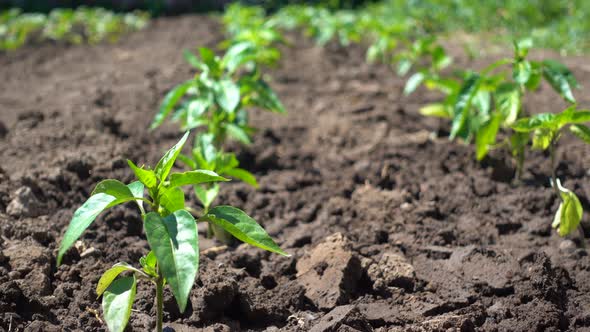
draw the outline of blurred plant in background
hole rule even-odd
[[[330,25],[335,25],[328,21],[333,16],[350,16],[351,12],[360,15],[376,14],[382,16],[387,12],[391,17],[390,21],[394,27],[399,20],[415,22],[415,26],[429,33],[444,33],[461,31],[471,34],[491,32],[500,40],[507,39],[511,40],[531,36],[538,47],[556,49],[568,54],[575,54],[590,51],[590,1],[582,0],[532,0],[528,1],[514,0],[499,1],[491,0],[478,1],[458,0],[388,0],[381,1],[365,0],[245,0],[241,1],[221,0],[74,0],[52,0],[46,1],[24,0],[0,0],[0,9],[19,8],[26,12],[48,12],[55,8],[73,8],[81,6],[98,6],[116,11],[128,11],[136,9],[148,11],[152,16],[193,12],[222,11],[229,3],[238,2],[248,5],[256,5],[271,13],[293,5],[320,7],[326,10],[318,17]],[[36,25],[38,18],[28,17],[27,27]]]
[[[36,42],[46,40],[61,41],[74,44],[79,44],[84,42],[95,43],[103,40],[116,41],[123,33],[139,30],[145,27],[149,20],[149,14],[141,12],[136,12],[124,14],[119,14],[100,8],[93,8],[81,7],[75,10],[69,9],[54,9],[47,15],[39,13],[23,13],[18,9],[13,9],[0,13],[0,50],[13,50],[29,42]]]

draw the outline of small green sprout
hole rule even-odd
[[[181,187],[189,185],[195,186],[228,180],[209,170],[193,170],[179,173],[172,172],[172,168],[188,137],[188,131],[177,144],[165,153],[154,169],[139,167],[129,160],[128,163],[138,180],[126,185],[120,181],[111,179],[102,181],[97,185],[90,197],[75,213],[60,244],[57,260],[57,265],[61,264],[65,253],[94,221],[100,213],[112,207],[129,202],[135,202],[141,213],[145,232],[151,251],[139,261],[141,268],[136,268],[124,262],[118,263],[104,273],[97,284],[96,294],[103,297],[102,304],[105,320],[110,331],[123,332],[129,319],[139,279],[148,281],[156,285],[156,331],[161,332],[163,323],[163,287],[168,284],[176,300],[180,311],[184,312],[199,267],[199,256],[197,222],[208,222],[224,230],[241,241],[278,254],[288,256],[270,237],[258,223],[244,212],[231,206],[217,206],[200,215],[197,219],[186,210],[184,193]],[[127,276],[119,277],[123,272],[129,272]],[[148,198],[143,195],[147,190]]]
[[[586,110],[577,110],[575,104],[562,112],[557,114],[549,113],[538,114],[530,117],[520,119],[511,126],[517,132],[528,136],[532,133],[532,140],[533,148],[543,150],[549,150],[551,161],[551,184],[556,194],[562,201],[556,213],[552,226],[558,229],[559,236],[565,236],[569,234],[578,227],[582,217],[583,211],[581,204],[577,196],[571,191],[563,187],[560,181],[557,177],[556,151],[558,142],[563,133],[564,129],[568,126],[570,132],[590,145],[590,128],[582,124],[590,121],[590,111]]]

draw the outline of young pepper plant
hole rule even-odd
[[[285,109],[276,94],[262,78],[259,70],[244,72],[238,71],[241,67],[255,59],[256,51],[249,43],[239,43],[230,47],[222,58],[216,56],[213,51],[207,48],[199,48],[200,58],[188,51],[184,53],[186,60],[199,71],[194,78],[188,80],[173,88],[165,97],[151,125],[152,130],[157,127],[175,110],[173,118],[180,121],[182,128],[186,130],[194,128],[203,127],[214,136],[214,144],[219,149],[230,138],[235,139],[245,144],[250,144],[250,136],[254,129],[249,126],[247,108],[256,107],[266,110],[279,113],[285,113]]]
[[[224,26],[229,38],[220,44],[222,49],[227,49],[238,44],[247,44],[253,54],[251,62],[247,63],[250,72],[259,69],[255,67],[262,65],[273,66],[281,59],[281,51],[275,46],[278,44],[284,44],[286,41],[278,30],[276,21],[267,19],[263,9],[259,7],[245,6],[238,3],[229,5],[222,19]]]
[[[165,284],[169,285],[180,311],[184,312],[199,267],[199,256],[197,222],[208,222],[218,226],[242,241],[277,254],[288,256],[268,235],[258,223],[241,210],[230,206],[217,206],[200,215],[196,220],[185,208],[185,198],[181,186],[228,181],[210,170],[194,170],[180,173],[172,172],[172,168],[188,137],[188,131],[177,144],[165,153],[154,169],[139,167],[129,160],[128,163],[138,180],[126,185],[120,181],[111,179],[100,182],[95,188],[90,197],[75,213],[60,244],[56,263],[60,265],[66,252],[103,211],[126,202],[135,202],[141,213],[145,232],[151,251],[140,259],[140,269],[124,262],[118,263],[104,273],[97,284],[96,294],[103,297],[102,306],[105,320],[109,329],[114,332],[122,332],[127,325],[139,280],[146,280],[156,285],[156,331],[161,332],[163,325],[163,291]],[[125,271],[128,275],[120,278]],[[147,190],[148,196],[143,195]]]
[[[582,206],[577,196],[571,191],[563,187],[556,174],[557,169],[556,153],[558,142],[567,126],[570,132],[590,145],[590,128],[582,124],[590,121],[590,111],[586,110],[577,110],[575,104],[562,112],[557,114],[549,113],[539,114],[516,121],[512,126],[515,131],[530,136],[532,133],[532,144],[533,148],[543,150],[549,150],[551,163],[551,185],[555,192],[556,196],[560,198],[561,202],[554,218],[552,226],[558,229],[559,236],[566,236],[576,229],[580,223],[583,212]]]
[[[562,64],[553,60],[536,61],[528,60],[527,56],[532,43],[528,38],[515,43],[514,57],[501,59],[488,66],[480,73],[468,72],[458,79],[443,78],[434,73],[418,72],[408,79],[405,90],[406,95],[412,92],[423,82],[427,88],[439,90],[448,96],[440,103],[427,105],[420,110],[423,115],[447,118],[451,119],[450,139],[460,138],[468,142],[475,138],[476,154],[477,160],[482,160],[491,149],[504,146],[509,148],[516,162],[517,173],[519,178],[522,171],[524,159],[524,151],[528,141],[528,136],[510,130],[512,124],[525,115],[522,105],[522,101],[525,91],[536,91],[543,77],[569,104],[575,102],[571,89],[579,86],[570,70]],[[495,143],[502,128],[507,131],[507,139],[500,144]]]

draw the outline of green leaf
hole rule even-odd
[[[487,154],[489,152],[490,146],[493,146],[496,142],[496,137],[498,132],[500,128],[501,120],[501,114],[497,113],[486,123],[484,124],[476,134],[476,156],[477,160],[482,160]]]
[[[513,69],[513,77],[514,81],[521,85],[523,85],[527,83],[531,77],[532,69],[532,67],[529,61],[523,60],[515,63]]]
[[[426,77],[424,73],[420,72],[418,72],[409,77],[407,81],[403,91],[404,95],[408,95],[415,91],[420,84],[424,81]]]
[[[139,181],[135,181],[127,185],[130,190],[135,198],[143,198],[144,196],[144,190],[145,188],[143,184]],[[136,199],[136,202],[140,209],[141,211],[143,207],[143,200],[139,199]]]
[[[238,239],[244,242],[271,252],[286,256],[290,256],[279,247],[259,224],[245,213],[239,209],[229,206],[217,206],[209,211],[209,213],[200,219],[208,221],[224,229]]]
[[[569,234],[578,227],[582,218],[583,212],[582,206],[577,196],[571,191],[563,187],[558,179],[555,179],[562,201],[555,216],[552,226],[555,228],[559,227],[558,232],[560,236],[565,236]]]
[[[157,259],[153,251],[150,250],[148,254],[147,255],[140,258],[140,263],[144,272],[151,276],[155,277],[159,276],[158,275],[156,268],[157,264]]]
[[[460,90],[455,103],[453,111],[453,120],[450,134],[450,138],[453,139],[458,136],[464,139],[468,138],[470,134],[467,127],[471,104],[474,97],[477,93],[479,89],[480,76],[476,74],[470,74],[467,78]]]
[[[533,132],[532,147],[535,149],[546,150],[550,145],[552,141],[554,136],[554,132],[550,129],[540,128],[541,129],[537,129]]]
[[[228,181],[230,180],[220,176],[216,173],[212,171],[204,170],[194,170],[181,173],[173,173],[170,178],[170,182],[169,187],[177,187],[187,185],[195,185],[203,183],[215,182],[224,181]]]
[[[192,66],[202,71],[206,70],[206,65],[200,60],[191,52],[190,51],[185,49],[184,51],[183,49],[183,56],[188,63]]]
[[[436,46],[432,52],[432,58],[433,66],[437,69],[435,70],[440,70],[446,67],[452,63],[452,58],[446,54],[446,52],[443,47],[439,46]]]
[[[535,130],[543,128],[545,129],[549,129],[556,126],[556,118],[555,114],[551,113],[542,113],[531,117],[525,118],[520,119],[513,124],[511,128],[518,132],[531,132]]]
[[[400,76],[405,76],[410,70],[413,64],[411,60],[407,58],[403,58],[399,60],[397,64],[397,74]]]
[[[198,237],[196,223],[191,214],[184,210],[179,210],[164,218],[153,212],[147,214],[144,221],[144,226],[148,242],[156,257],[162,274],[170,286],[177,303],[180,311],[184,312],[189,294],[194,283],[198,268],[199,257],[198,244]]]
[[[434,104],[427,105],[419,109],[420,114],[424,115],[425,116],[435,117],[446,118],[451,118],[451,115],[447,106],[443,104],[438,103],[434,103]]]
[[[542,63],[535,61],[530,61],[531,67],[531,75],[529,79],[525,84],[526,89],[530,90],[528,91],[533,91],[537,89],[540,84],[542,75]]]
[[[216,160],[215,171],[219,174],[223,175],[227,171],[238,167],[239,166],[239,162],[236,157],[235,154],[231,153],[221,153],[216,156]]]
[[[137,179],[142,183],[149,189],[156,187],[157,183],[157,178],[154,171],[153,170],[145,169],[136,166],[131,160],[127,160],[127,162],[129,166],[133,171]]]
[[[252,144],[249,136],[247,132],[241,127],[237,125],[231,123],[227,123],[229,124],[226,124],[225,128],[230,136],[235,139],[246,145]]]
[[[91,194],[91,196],[97,194],[101,193],[109,195],[114,197],[118,200],[127,199],[131,200],[134,197],[133,194],[127,185],[117,180],[112,179],[108,179],[100,182],[95,186],[95,188]]]
[[[238,86],[232,81],[228,79],[225,79],[218,82],[216,82],[214,87],[216,101],[220,105],[222,109],[228,112],[233,113],[240,101],[240,91]]]
[[[197,197],[205,209],[209,210],[208,209],[211,205],[217,196],[219,192],[219,185],[216,183],[209,188],[204,187],[206,186],[195,185],[194,188],[195,193]]]
[[[124,262],[116,264],[106,271],[103,274],[99,280],[97,285],[96,290],[97,297],[100,297],[116,278],[123,272],[127,271],[140,272],[135,268]]]
[[[223,174],[237,179],[242,181],[256,188],[258,187],[258,184],[256,179],[254,175],[246,170],[239,168],[235,168],[231,169],[225,170]]]
[[[102,306],[105,320],[110,331],[113,332],[123,332],[128,322],[136,292],[136,281],[135,276],[131,276],[115,280],[105,291],[103,297]]]
[[[509,83],[505,83],[500,85],[497,89],[495,93],[495,101],[497,109],[503,116],[503,125],[509,126],[514,123],[517,119],[520,111],[521,105],[521,96],[519,88],[515,84]]]
[[[208,166],[214,163],[217,158],[218,152],[215,146],[215,135],[208,133],[201,133],[196,136],[195,141],[193,152],[193,156],[195,157],[195,161],[197,161],[197,166],[201,166],[201,164],[205,164]],[[198,167],[193,167],[194,170]],[[213,170],[212,168],[208,170]]]
[[[569,127],[570,131],[576,136],[585,142],[585,143],[590,144],[590,128],[584,125],[579,124],[575,124]]]
[[[188,80],[175,87],[167,93],[163,100],[161,105],[159,111],[154,118],[150,126],[150,129],[154,129],[163,123],[165,119],[173,109],[175,106],[193,84],[193,80]]]
[[[479,111],[478,114],[480,116],[487,119],[489,115],[491,108],[491,93],[483,89],[479,89],[473,98],[472,105]]]
[[[543,75],[553,88],[567,101],[571,103],[575,103],[576,101],[572,93],[572,88],[578,87],[578,83],[570,70],[564,65],[556,61],[552,60],[544,60],[543,63]]]
[[[219,70],[219,64],[217,60],[216,59],[215,53],[210,49],[209,48],[201,47],[199,51],[201,58],[206,65],[212,72],[217,73]]]
[[[526,57],[528,53],[528,52],[533,46],[533,42],[532,38],[528,37],[530,38],[524,38],[517,41],[514,41],[515,53],[515,57],[518,59],[522,59]]]
[[[255,105],[267,110],[278,113],[287,113],[283,105],[278,97],[268,84],[261,79],[254,82],[254,88],[257,94],[256,98],[254,98],[253,102]]]
[[[196,169],[197,167],[197,165],[195,161],[190,158],[190,157],[180,153],[177,159],[181,162],[185,164],[191,169]]]
[[[189,132],[186,132],[179,142],[166,152],[155,167],[155,173],[162,183],[166,179],[172,168],[176,159],[180,153],[189,135]]]
[[[221,66],[225,68],[231,75],[238,68],[243,64],[254,59],[255,55],[255,50],[254,45],[250,42],[241,42],[231,46],[226,52],[221,61]]]
[[[567,122],[568,123],[576,124],[581,123],[590,122],[590,111],[580,110],[579,110],[572,113],[571,116]]]
[[[168,211],[167,215],[172,213],[178,210],[181,210],[185,208],[185,199],[184,192],[178,187],[169,187],[162,190],[159,194],[159,199],[160,205]]]
[[[185,129],[189,130],[206,124],[206,120],[203,120],[203,115],[212,104],[212,100],[208,98],[195,98],[189,102],[187,106],[186,121],[184,125]]]
[[[92,223],[100,213],[104,211],[108,206],[116,200],[116,197],[103,193],[97,193],[89,198],[81,207],[76,210],[72,219],[60,244],[60,248],[57,257],[57,265],[60,265],[64,254],[75,242]]]

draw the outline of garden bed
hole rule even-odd
[[[180,315],[170,292],[166,291],[164,320],[178,332],[207,327],[210,331],[256,330],[317,331],[438,331],[442,330],[527,331],[590,330],[590,259],[579,234],[563,240],[550,227],[558,202],[549,185],[549,163],[540,153],[528,157],[522,183],[512,184],[510,159],[498,150],[480,164],[474,161],[472,148],[446,139],[448,129],[437,120],[422,117],[416,110],[439,96],[422,90],[408,98],[401,95],[405,82],[385,67],[366,64],[361,48],[319,47],[300,35],[288,35],[293,45],[284,48],[284,59],[269,75],[289,114],[255,113],[253,123],[259,130],[251,147],[233,146],[242,166],[257,175],[261,188],[253,189],[244,184],[230,184],[222,189],[219,200],[243,209],[260,222],[292,258],[279,257],[252,247],[224,248],[212,240],[201,238],[201,269],[186,312]],[[180,49],[198,46],[215,47],[223,38],[220,24],[209,17],[189,16],[156,20],[146,30],[126,36],[118,43],[87,46],[42,45],[0,55],[2,82],[0,96],[0,331],[106,330],[94,289],[102,272],[117,261],[135,262],[148,251],[139,214],[131,207],[118,207],[99,217],[75,250],[70,250],[59,268],[55,264],[56,247],[74,212],[99,180],[106,178],[132,180],[125,159],[152,165],[180,136],[171,123],[151,132],[147,129],[163,96],[171,87],[193,74],[183,61]],[[589,210],[590,185],[586,168],[590,163],[590,148],[567,138],[561,146],[559,172]],[[139,286],[129,330],[146,331],[154,328],[153,288]],[[545,85],[525,104],[530,113],[561,111],[566,105]],[[589,86],[590,74],[587,58],[561,58],[574,72],[582,86]],[[575,92],[581,108],[590,106],[588,87]],[[456,60],[475,68],[490,59]],[[587,214],[582,223],[590,234]]]

